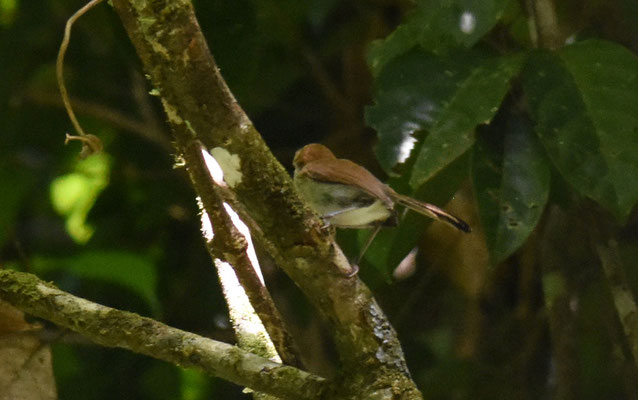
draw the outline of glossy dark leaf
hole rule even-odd
[[[375,105],[366,109],[366,122],[378,131],[379,141],[377,148],[377,156],[382,167],[390,174],[397,163],[403,162],[408,158],[416,140],[413,135],[417,132],[426,130],[436,123],[450,99],[454,98],[462,82],[469,74],[469,65],[476,63],[479,56],[465,52],[459,53],[454,57],[442,58],[430,53],[415,49],[393,61],[377,79],[375,91]]]
[[[519,116],[510,116],[504,128],[498,127],[504,131],[504,137],[486,137],[497,132],[490,131],[480,137],[474,147],[472,163],[472,180],[481,220],[492,262],[496,264],[504,260],[521,246],[533,230],[541,216],[549,195],[550,172],[542,147],[535,136],[530,122]]]
[[[509,83],[513,76],[518,73],[522,60],[520,56],[513,57],[488,59],[473,66],[470,73],[461,81],[451,97],[446,102],[433,124],[417,157],[410,180],[410,184],[415,190],[469,149],[474,141],[474,129],[481,124],[489,123],[496,112],[509,88]]]
[[[609,42],[590,40],[569,46],[557,53],[539,52],[534,54],[527,66],[524,79],[525,90],[537,122],[536,130],[553,162],[565,179],[584,195],[593,199],[612,212],[620,220],[625,220],[638,198],[638,104],[638,58],[623,47]]]

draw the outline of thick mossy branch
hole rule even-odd
[[[38,279],[33,275],[0,268],[0,298],[32,315],[42,318],[79,333],[100,345],[123,348],[185,367],[195,367],[207,373],[262,392],[289,399],[318,399],[327,387],[324,379],[294,368],[275,363],[231,345],[216,341],[168,326],[146,317],[100,305],[74,296]]]
[[[269,251],[277,263],[295,282],[331,325],[337,349],[345,371],[344,380],[364,382],[367,393],[389,389],[391,396],[410,398],[421,398],[410,378],[396,334],[366,286],[356,278],[346,279],[340,271],[349,270],[348,262],[327,231],[321,229],[322,222],[302,203],[294,190],[289,175],[272,154],[228,89],[202,35],[191,2],[183,0],[132,1],[113,0],[114,7],[119,15],[151,81],[160,96],[180,153],[195,141],[200,141],[209,149],[221,147],[240,160],[239,181],[233,188],[239,201],[249,215],[239,212],[241,219],[253,219],[260,229],[253,233],[262,246]],[[195,190],[203,201],[208,197],[201,194],[211,189],[194,183]],[[194,161],[182,154],[186,164]]]

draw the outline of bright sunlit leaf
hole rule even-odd
[[[87,216],[101,192],[108,186],[110,169],[110,158],[104,153],[99,153],[82,160],[78,161],[73,172],[56,178],[50,185],[50,194],[51,202],[57,213],[65,217],[66,222],[65,226],[68,233],[77,243],[86,243],[91,237],[94,229],[86,221]]]

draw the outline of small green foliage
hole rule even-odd
[[[63,271],[79,278],[117,284],[131,291],[147,302],[148,306],[155,315],[159,314],[159,301],[157,291],[157,272],[155,264],[149,256],[123,251],[101,251],[89,250],[70,257],[61,258],[55,257],[38,257],[33,259],[33,268],[39,274]]]
[[[78,243],[87,243],[93,234],[93,228],[88,225],[86,221],[89,213],[99,195],[108,185],[111,161],[108,155],[102,152],[77,162],[74,168],[74,172],[58,177],[51,183],[50,190],[51,202],[56,212],[65,217],[67,233]]]

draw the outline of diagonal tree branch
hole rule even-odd
[[[283,362],[289,365],[300,367],[301,363],[295,351],[295,347],[271,296],[259,276],[248,253],[248,239],[243,236],[235,225],[224,206],[223,196],[231,202],[232,193],[227,192],[226,183],[222,180],[215,182],[210,169],[205,159],[205,155],[213,159],[198,141],[193,141],[187,148],[183,149],[184,157],[188,159],[187,167],[192,181],[198,187],[208,187],[212,189],[202,192],[201,203],[203,207],[202,218],[209,218],[208,223],[203,223],[203,229],[209,251],[219,269],[218,260],[229,263],[233,268],[237,277],[250,301],[252,306],[259,317]]]
[[[130,116],[118,110],[103,104],[99,104],[91,101],[75,98],[71,95],[70,103],[75,110],[80,114],[87,115],[101,120],[115,127],[137,135],[148,141],[157,145],[167,151],[171,151],[171,144],[167,133],[154,126],[154,122],[147,119],[141,120]],[[58,93],[39,90],[29,89],[20,94],[15,100],[19,102],[23,101],[35,104],[56,107],[63,107],[64,105]]]
[[[196,20],[192,4],[185,0],[159,0],[151,2],[112,0],[114,5],[153,85],[160,96],[179,150],[186,148],[194,140],[199,140],[209,149],[220,147],[239,159],[238,182],[233,188],[239,201],[249,215],[239,215],[244,220],[252,218],[260,228],[255,232],[256,238],[300,288],[330,324],[335,342],[345,373],[342,393],[361,391],[359,395],[383,394],[382,398],[422,398],[410,377],[396,333],[366,286],[356,278],[346,279],[341,271],[350,271],[349,264],[329,233],[321,229],[322,223],[300,200],[293,188],[291,179],[269,150],[261,137],[233,97],[220,74]],[[210,196],[201,195],[212,188],[195,185],[195,190],[203,201]],[[182,154],[187,165],[195,161]]]
[[[38,279],[34,275],[0,268],[0,297],[15,306],[28,313],[48,320],[61,326],[82,334],[94,342],[106,346],[123,348],[185,367],[195,367],[207,373],[262,392],[289,399],[318,399],[326,389],[326,380],[289,366],[284,366],[230,345],[167,326],[150,318],[100,305],[72,295]]]

